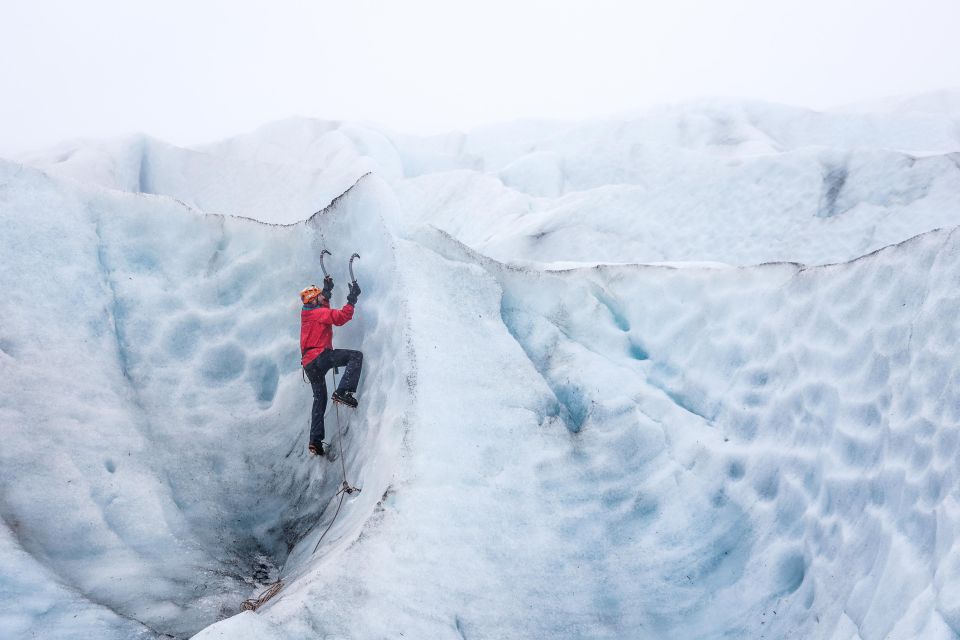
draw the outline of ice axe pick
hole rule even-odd
[[[360,258],[359,253],[354,253],[351,257],[348,264],[348,268],[350,275],[352,283],[355,284],[357,283],[353,270],[353,264],[354,260]]]

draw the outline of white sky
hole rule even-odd
[[[402,131],[428,133],[523,117],[584,117],[706,96],[740,96],[819,108],[876,97],[960,87],[960,0],[723,0],[591,1],[319,0],[228,1],[224,0],[0,0],[0,155],[47,146],[69,137],[116,135],[140,130],[177,144],[205,142],[253,128],[268,121],[294,115],[374,121]]]

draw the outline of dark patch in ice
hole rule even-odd
[[[692,414],[696,415],[708,421],[711,420],[699,410],[691,398],[684,394],[662,387],[661,389],[676,405]]]
[[[652,520],[659,514],[660,509],[660,505],[655,495],[641,493],[635,498],[632,512],[637,519],[641,521]]]
[[[661,382],[652,377],[647,379],[647,382],[661,391],[676,405],[682,409],[709,422],[710,420],[697,406],[693,399],[684,394],[669,388]]]
[[[207,351],[204,355],[200,370],[203,377],[210,383],[219,383],[235,379],[243,373],[246,361],[245,353],[238,345],[228,344],[215,347]]]
[[[562,406],[561,411],[561,416],[570,431],[576,433],[580,431],[589,413],[589,408],[579,389],[571,384],[554,385],[553,392]]]
[[[631,340],[629,348],[629,353],[632,358],[636,360],[643,361],[649,359],[649,355],[647,351],[639,344]]]
[[[706,399],[687,383],[685,382],[681,373],[665,362],[657,362],[646,379],[648,383],[662,392],[676,405],[690,413],[700,417],[711,423],[713,418],[708,414],[716,412],[706,410]],[[678,386],[683,387],[684,391],[677,390]]]
[[[731,415],[728,425],[732,432],[736,434],[738,438],[744,442],[751,442],[756,439],[759,427],[757,416],[753,414],[741,414]]]
[[[111,325],[117,351],[118,361],[123,376],[135,391],[136,387],[131,374],[131,355],[127,345],[123,322],[126,316],[126,310],[117,293],[116,286],[111,275],[113,270],[109,267],[106,255],[106,246],[102,235],[101,222],[98,217],[95,227],[95,231],[97,238],[97,268],[110,293],[109,313],[112,319]]]
[[[155,250],[149,247],[141,247],[138,251],[134,252],[127,256],[127,262],[130,268],[131,272],[137,272],[147,274],[152,274],[161,270],[160,257]]]
[[[882,480],[878,478],[874,478],[870,484],[870,499],[871,503],[877,506],[882,506],[886,500],[886,493]]]
[[[766,401],[766,396],[760,393],[750,392],[743,395],[743,402],[746,407],[758,407],[764,405]]]
[[[837,206],[837,201],[846,182],[848,177],[848,168],[844,165],[827,167],[823,177],[823,192],[818,213],[818,217],[826,218],[831,217],[839,213]]]
[[[715,508],[720,508],[728,505],[729,499],[724,490],[721,488],[716,491],[711,497],[710,501],[711,505]]]
[[[252,577],[255,582],[262,584],[268,582],[271,578],[271,567],[263,561],[257,560],[252,567]]]
[[[756,479],[753,486],[760,500],[765,501],[773,500],[777,495],[779,491],[779,475],[775,471],[770,470],[761,477]]]
[[[262,276],[261,267],[252,262],[247,262],[236,264],[226,271],[220,274],[221,278],[225,279],[228,284],[217,288],[216,296],[219,304],[225,307],[233,305],[241,300]]]
[[[630,497],[628,492],[624,488],[618,487],[604,490],[601,495],[601,501],[604,506],[609,509],[614,509],[620,506]]]
[[[455,628],[458,634],[462,640],[467,640],[467,636],[465,632],[463,622],[459,616],[455,616],[454,620],[455,624]]]
[[[592,609],[596,612],[598,622],[610,629],[616,629],[621,624],[623,617],[622,607],[620,602],[609,585],[605,585],[601,593],[594,596]]]
[[[806,570],[806,564],[803,555],[797,552],[793,552],[780,559],[777,568],[776,579],[778,588],[775,596],[784,596],[795,592],[803,582]]]
[[[512,337],[517,341],[554,395],[558,403],[557,412],[566,425],[567,429],[573,433],[578,433],[581,429],[589,414],[590,408],[581,389],[568,379],[562,382],[557,381],[550,373],[550,365],[549,360],[538,356],[525,337],[529,330],[525,328],[525,322],[522,311],[514,308],[508,308],[504,302],[501,306],[501,319]]]
[[[910,422],[908,429],[914,432],[919,440],[929,440],[937,431],[937,426],[932,422],[930,420],[923,417],[919,417]]]
[[[169,329],[164,340],[164,346],[166,353],[180,360],[188,358],[195,351],[202,333],[203,327],[199,317],[190,315],[175,322],[173,326]]]
[[[0,351],[7,355],[11,357],[16,357],[16,347],[14,343],[10,340],[6,338],[0,338]]]
[[[149,194],[153,193],[150,176],[149,148],[145,140],[141,150],[139,169],[138,172],[138,179],[137,192],[142,193]]]
[[[602,291],[597,291],[594,295],[596,299],[609,313],[614,323],[621,331],[626,332],[630,331],[630,324],[628,319],[619,309],[617,304],[607,295]]]
[[[928,468],[932,457],[932,452],[931,447],[918,443],[915,448],[911,457],[911,467],[915,470],[920,471]]]
[[[211,472],[215,474],[220,474],[224,471],[225,465],[224,456],[218,452],[212,452],[206,456],[207,465]]]
[[[914,508],[910,513],[900,518],[897,523],[898,528],[904,535],[924,557],[934,556],[934,549],[936,545],[937,533],[937,517],[934,511],[921,511]]]
[[[940,501],[943,491],[941,479],[937,476],[931,475],[927,480],[923,490],[923,496],[929,503],[934,504]]]
[[[273,400],[277,392],[279,380],[279,370],[276,363],[264,359],[253,362],[250,367],[253,385],[256,392],[257,401],[263,405],[269,405]]]
[[[225,221],[222,217],[220,220],[220,237],[213,253],[208,261],[206,272],[207,276],[214,274],[220,267],[223,255],[230,243],[229,237],[226,230]]]
[[[882,420],[882,416],[878,409],[871,404],[860,406],[852,412],[856,422],[860,425],[864,427],[874,428],[880,426]]]
[[[745,474],[745,467],[742,461],[733,460],[729,462],[727,468],[727,475],[732,480],[737,481],[743,478]]]
[[[818,495],[821,489],[823,483],[822,474],[823,473],[820,467],[815,466],[807,469],[802,480],[804,489],[810,497],[814,497]]]
[[[692,563],[689,574],[690,580],[702,588],[713,589],[729,586],[736,583],[742,575],[752,548],[752,538],[748,520],[742,513],[737,513],[734,520],[729,523],[729,527],[712,540],[702,551],[703,556]],[[731,504],[729,515],[735,515]]]
[[[116,471],[116,466],[112,459],[107,459],[104,463],[105,468],[108,472],[112,474]]]
[[[872,468],[877,464],[882,456],[882,449],[876,444],[872,442],[848,436],[841,435],[843,457],[846,463],[854,467],[863,468]]]

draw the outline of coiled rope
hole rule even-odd
[[[344,496],[348,494],[359,493],[361,489],[350,485],[346,478],[346,472],[343,454],[343,437],[339,413],[339,403],[334,401],[338,433],[338,446],[340,455],[342,474],[342,484],[336,495],[339,499],[337,508],[332,519],[318,540],[311,555],[316,552],[320,544],[335,522],[343,504]],[[256,598],[244,600],[240,607],[242,611],[255,611],[281,591],[283,587],[282,579],[271,585]],[[336,389],[336,368],[332,368],[333,388]]]
[[[241,610],[246,611],[255,611],[266,602],[278,593],[283,587],[283,580],[279,580],[271,585],[256,598],[243,601],[241,605]]]

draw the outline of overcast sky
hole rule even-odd
[[[569,118],[608,114],[645,106],[709,96],[747,97],[818,108],[878,97],[960,87],[960,0],[592,0],[586,1],[326,0],[163,0],[0,0],[0,154],[45,147],[65,138],[116,135],[140,130],[177,144],[206,142],[253,128],[268,121],[294,115],[372,121],[403,131],[430,133],[529,116]]]

